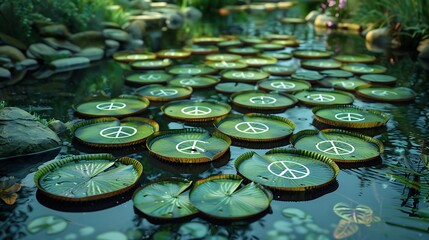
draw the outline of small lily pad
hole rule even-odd
[[[265,43],[268,41],[266,40],[265,39],[254,36],[240,36],[239,39],[240,40],[245,43],[248,44],[260,44]]]
[[[173,86],[188,86],[194,88],[205,88],[213,86],[220,82],[220,79],[210,76],[192,76],[188,77],[179,77],[175,78],[167,83]]]
[[[172,75],[168,74],[163,71],[152,71],[154,72],[136,73],[127,76],[125,80],[129,83],[141,85],[152,84],[156,83],[159,84],[165,83],[171,79],[172,79]]]
[[[107,231],[109,232],[105,232],[98,235],[97,236],[95,239],[96,240],[128,240],[128,236],[123,233],[118,231]]]
[[[380,65],[366,64],[355,63],[352,63],[344,65],[340,68],[343,70],[348,71],[355,74],[381,74],[386,72],[386,67]]]
[[[205,224],[197,222],[189,222],[180,226],[178,233],[179,233],[182,239],[188,238],[189,239],[201,239],[205,237],[209,232],[209,227]]]
[[[288,76],[292,74],[296,71],[296,68],[294,67],[279,65],[267,65],[269,66],[264,66],[263,65],[262,70],[274,76]]]
[[[366,82],[356,78],[345,79],[343,78],[326,78],[318,82],[322,85],[327,87],[331,87],[336,89],[350,91],[354,91],[356,88],[367,84]]]
[[[57,234],[63,232],[68,226],[68,221],[60,217],[52,215],[48,215],[50,216],[44,216],[36,218],[32,220],[28,223],[27,228],[28,232],[35,234],[41,231],[45,231],[48,235]]]
[[[251,217],[261,213],[269,208],[272,198],[272,193],[263,187],[252,182],[243,186],[242,183],[243,179],[237,175],[219,175],[203,179],[196,182],[190,193],[190,199],[193,205],[203,213],[209,216],[220,219],[232,219],[236,220]]]
[[[292,24],[301,24],[306,23],[306,20],[303,18],[295,18],[288,17],[284,18],[282,18],[279,20],[283,23]]]
[[[206,63],[206,65],[212,68],[219,70],[228,70],[232,69],[233,70],[237,70],[244,69],[248,67],[248,64],[244,62],[233,62],[221,61],[218,61],[214,62],[210,62]]]
[[[172,61],[169,59],[153,59],[155,60],[150,60],[136,61],[131,63],[130,66],[134,69],[144,70],[159,69],[163,69],[171,65],[172,65]]]
[[[261,50],[258,49],[253,47],[229,47],[228,49],[227,47],[227,52],[240,55],[255,55],[259,53],[260,53]]]
[[[216,101],[210,100],[199,101],[183,100],[175,101],[165,104],[161,109],[164,114],[172,118],[188,121],[210,121],[221,117],[226,115],[230,112],[231,108],[228,104]]]
[[[287,39],[283,40],[273,40],[272,43],[276,44],[280,44],[286,47],[298,47],[300,45],[300,41],[296,39]]]
[[[167,70],[169,72],[167,73],[178,75],[182,74],[193,75],[206,75],[215,73],[217,70],[207,66],[203,65],[190,65],[186,64],[184,65],[177,65],[172,67]]]
[[[270,110],[280,110],[288,108],[296,104],[297,100],[293,96],[281,93],[274,92],[270,93],[266,93],[262,91],[255,90],[253,91],[248,91],[235,93],[231,95],[231,102],[237,106],[249,109]]]
[[[393,88],[394,87],[370,86],[362,86],[356,89],[356,94],[362,97],[382,102],[401,102],[414,101],[416,97],[416,93],[412,90],[408,88],[403,87],[399,87]]]
[[[361,79],[368,82],[372,84],[380,84],[393,85],[397,80],[397,78],[393,76],[389,75],[379,74],[366,74],[360,76]]]
[[[113,57],[116,61],[123,62],[132,62],[146,60],[152,60],[156,58],[156,54],[148,52],[146,53],[142,53],[129,51],[125,51],[123,52],[118,52],[113,55]]]
[[[294,35],[278,34],[268,34],[264,36],[264,38],[270,41],[275,40],[288,40],[295,39],[295,36]]]
[[[264,57],[273,58],[280,60],[288,60],[292,58],[292,55],[288,53],[282,52],[265,52],[260,55],[260,56]]]
[[[148,108],[149,104],[149,100],[143,97],[132,96],[128,96],[124,95],[117,98],[108,99],[96,99],[87,101],[79,104],[74,107],[77,114],[81,116],[86,118],[99,117],[127,117],[132,115],[136,115],[144,111]]]
[[[226,94],[230,94],[238,92],[245,91],[254,90],[255,88],[255,86],[250,84],[237,82],[227,82],[225,83],[220,83],[215,86],[215,90],[218,92],[224,93]]]
[[[168,161],[182,163],[198,163],[209,162],[219,158],[228,150],[231,143],[231,139],[223,134],[217,133],[210,134],[209,132],[203,130],[193,129],[187,129],[183,130],[173,130],[157,133],[147,140],[147,147],[151,154]]]
[[[274,91],[290,93],[297,92],[302,90],[306,90],[311,88],[311,84],[309,82],[300,80],[288,79],[267,79],[258,82],[258,87],[263,90],[270,91]]]
[[[166,58],[174,59],[189,58],[187,57],[191,56],[191,52],[183,50],[177,49],[164,49],[166,50],[162,50],[156,53],[159,58]]]
[[[242,115],[232,114],[224,117],[215,121],[214,124],[217,130],[235,139],[258,142],[272,141],[282,139],[288,137],[295,130],[295,124],[288,119],[282,117],[260,114],[251,113],[251,114]]]
[[[269,77],[269,74],[263,71],[262,71],[255,69],[249,69],[247,70],[230,70],[224,71],[221,73],[221,77],[228,80],[232,81],[243,82],[256,82],[258,81]]]
[[[218,61],[233,62],[238,60],[242,57],[239,55],[233,54],[229,54],[224,53],[220,54],[211,54],[206,56],[205,59],[208,61]]]
[[[280,149],[269,150],[265,155],[261,156],[254,152],[244,153],[237,158],[234,165],[239,174],[250,180],[272,189],[294,191],[304,191],[312,189],[324,187],[334,181],[339,172],[339,167],[330,159],[319,154],[302,150],[288,149]]]
[[[261,43],[257,44],[254,44],[253,47],[257,49],[259,49],[263,51],[272,51],[281,50],[285,48],[285,46],[281,44],[269,43]]]
[[[228,41],[223,41],[218,43],[217,46],[222,48],[239,47],[243,45],[243,43],[239,40],[226,40]]]
[[[311,83],[314,83],[324,78],[324,76],[317,72],[313,71],[306,71],[302,72],[297,72],[291,75],[293,79],[303,80],[307,81]]]
[[[347,163],[352,163],[369,161],[379,157],[384,150],[383,144],[379,140],[360,134],[334,129],[327,129],[322,131],[310,130],[304,130],[295,134],[291,137],[290,141],[294,146],[296,148],[314,152],[330,158],[336,162]]]
[[[371,55],[363,54],[352,54],[354,55],[346,54],[339,54],[341,55],[337,55],[333,56],[333,59],[340,62],[347,63],[371,63],[375,61],[376,59],[376,57]]]
[[[334,69],[330,70],[326,70],[319,72],[323,75],[324,75],[328,77],[337,78],[346,78],[353,77],[353,73],[347,71],[341,70]]]
[[[297,51],[293,51],[293,56],[297,58],[310,59],[325,58],[329,58],[332,56],[332,52],[328,51],[314,50],[295,50]]]
[[[189,52],[191,52],[191,54],[200,54],[202,55],[215,53],[219,52],[219,48],[217,46],[209,45],[197,45],[193,44],[195,45],[186,46],[182,49]]]
[[[349,104],[353,103],[354,99],[353,95],[342,91],[334,90],[305,90],[299,92],[294,95],[298,100],[308,105],[314,106],[319,105],[340,105]]]
[[[195,37],[197,38],[193,38],[192,41],[195,44],[199,44],[203,45],[212,44],[217,44],[225,41],[225,38],[219,37]]]
[[[246,64],[251,67],[260,67],[275,64],[277,63],[277,59],[273,58],[257,57],[246,57],[239,60],[238,61]]]
[[[342,63],[334,60],[328,59],[312,59],[310,60],[306,60],[301,62],[301,66],[304,68],[315,70],[337,69],[342,66]]]
[[[144,86],[137,89],[135,91],[137,95],[143,96],[147,98],[152,101],[168,101],[188,98],[191,96],[192,92],[193,91],[191,87],[171,86],[165,86],[157,84],[149,84],[151,85]]]

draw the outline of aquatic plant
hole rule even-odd
[[[2,109],[6,107],[7,105],[6,101],[2,100],[0,102],[0,109]]]
[[[326,2],[322,3],[321,3],[319,11],[324,12],[324,13],[335,17],[340,20],[347,19],[350,15],[350,10],[348,7],[348,1],[346,0],[327,0]]]
[[[17,191],[18,192],[21,188],[21,184],[17,183],[14,178],[15,177],[2,177],[0,180],[0,197],[4,202],[5,203],[9,205],[13,205],[16,201],[18,197]]]

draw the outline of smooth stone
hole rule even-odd
[[[53,61],[49,64],[50,66],[58,71],[67,71],[82,68],[89,66],[90,61],[88,58],[84,57],[73,57],[71,58],[61,59]]]
[[[142,20],[135,20],[128,23],[123,26],[124,30],[126,30],[131,36],[131,38],[137,39],[141,39],[143,36],[146,30],[146,23]]]
[[[19,40],[13,37],[6,34],[0,32],[0,42],[4,43],[3,44],[12,46],[21,50],[21,51],[25,51],[27,48],[26,44],[25,44]]]
[[[39,63],[34,59],[29,59],[31,58],[24,60],[15,64],[15,68],[18,70],[26,69],[31,70],[37,69],[39,67]]]
[[[316,10],[314,10],[310,11],[306,16],[305,19],[307,22],[314,23],[315,20],[317,16],[319,16],[321,13],[320,12]]]
[[[358,24],[352,23],[338,23],[338,28],[343,29],[345,29],[355,31],[360,31],[362,28],[362,26]]]
[[[43,43],[35,43],[31,45],[30,46],[28,50],[36,59],[43,59],[49,56],[51,56],[57,54],[57,51],[53,48]]]
[[[130,4],[132,9],[136,9],[145,10],[150,9],[151,5],[151,1],[145,0],[132,0]]]
[[[11,76],[11,72],[8,69],[1,67],[0,68],[0,79],[10,79],[12,75]]]
[[[388,28],[380,28],[376,29],[369,30],[365,37],[367,45],[374,46],[378,48],[386,48],[390,47],[392,40],[392,38],[389,32]]]
[[[84,32],[80,32],[72,35],[69,39],[72,43],[82,48],[92,47],[96,47],[104,49],[105,47],[105,38],[102,32],[96,31],[86,31]]]
[[[68,50],[72,52],[80,52],[81,50],[82,49],[78,46],[66,40],[60,40],[55,38],[51,38],[44,38],[43,41],[48,45],[56,49],[63,49]]]
[[[33,115],[21,109],[14,107],[6,107],[0,110],[0,129],[2,129],[0,136],[0,157],[10,157],[40,152],[59,147],[61,145],[61,141],[56,133],[36,120]]]
[[[39,32],[41,36],[47,37],[66,38],[69,34],[67,27],[61,24],[55,24],[51,25],[42,26],[39,28]]]
[[[119,50],[120,44],[120,43],[114,40],[111,40],[109,39],[105,41],[106,49],[106,56],[111,56]]]
[[[335,17],[329,16],[322,14],[321,14],[317,16],[314,21],[314,25],[317,27],[326,27],[330,28],[336,26],[337,20]]]
[[[103,28],[110,28],[117,29],[121,29],[121,26],[116,23],[112,22],[102,22],[101,25]]]
[[[104,29],[103,32],[103,36],[104,34],[105,38],[115,40],[120,42],[124,42],[128,41],[129,38],[129,34],[126,32],[122,30],[118,29]]]
[[[61,121],[59,120],[54,120],[49,122],[48,127],[58,135],[59,135],[67,131],[68,129],[67,125]]]
[[[92,47],[87,47],[89,48],[85,48],[80,52],[75,55],[77,57],[85,57],[89,59],[91,61],[96,61],[102,59],[104,56],[104,50],[100,48]]]
[[[4,45],[5,46],[0,46],[0,56],[9,58],[11,60],[14,62],[18,62],[26,59],[26,57],[22,51],[17,48],[12,46]]]
[[[6,65],[12,64],[11,58],[10,60],[8,57],[0,57],[0,66],[4,65],[8,64]]]

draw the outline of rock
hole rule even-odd
[[[111,22],[102,22],[101,25],[103,28],[119,29],[121,29],[121,25],[120,27],[117,23]]]
[[[54,38],[44,38],[43,40],[45,43],[53,48],[58,49],[64,49],[68,50],[72,52],[80,52],[81,50],[82,49],[78,46],[66,40],[61,40]]]
[[[52,24],[54,25],[50,25],[42,26],[39,28],[39,31],[40,35],[46,37],[65,38],[69,35],[69,31],[68,31],[67,27],[61,24]]]
[[[1,131],[0,138],[0,157],[11,157],[26,154],[36,153],[59,147],[61,142],[57,135],[50,129],[34,119],[34,116],[27,112],[21,109],[13,107],[6,107],[0,110],[0,127]]]
[[[151,5],[151,1],[149,0],[134,0],[132,1],[131,2],[131,8],[144,10],[149,9],[150,9]]]
[[[83,68],[89,66],[90,61],[88,58],[84,57],[73,57],[71,58],[61,59],[53,61],[49,64],[49,65],[57,71],[59,72],[64,71],[68,71],[76,69]]]
[[[65,123],[59,120],[54,120],[49,122],[48,127],[57,134],[59,135],[69,130]]]
[[[338,28],[343,29],[345,29],[353,31],[360,31],[362,29],[361,25],[353,23],[339,23],[337,24]]]
[[[20,62],[16,63],[15,67],[17,70],[21,70],[25,69],[32,70],[37,69],[39,66],[38,62],[34,59],[27,59]]]
[[[120,45],[118,41],[108,39],[108,40],[105,41],[106,49],[106,56],[110,56],[112,55],[119,50]]]
[[[388,48],[391,46],[392,38],[389,32],[389,28],[381,28],[377,29],[369,30],[365,37],[366,41],[367,48],[370,49],[383,49]]]
[[[327,28],[335,27],[337,22],[337,19],[334,17],[323,14],[321,14],[316,17],[314,21],[314,25],[317,27],[329,27]]]
[[[183,18],[180,14],[176,13],[177,14],[172,14],[168,16],[166,20],[166,24],[169,29],[177,29],[181,27],[183,23]]]
[[[0,80],[9,79],[11,78],[11,73],[8,69],[1,67],[0,68]]]
[[[138,39],[142,39],[144,34],[146,30],[146,23],[142,20],[135,20],[129,23],[122,27],[131,35],[131,38]]]
[[[12,61],[7,57],[0,57],[0,66],[7,65],[13,64],[12,63]]]
[[[4,45],[5,46],[0,46],[0,56],[9,58],[11,60],[14,62],[18,62],[26,59],[26,56],[17,48],[12,46]]]
[[[187,19],[192,22],[199,20],[202,16],[202,15],[201,11],[194,7],[188,7],[184,9],[183,8],[182,13],[185,17]]]
[[[419,53],[418,57],[422,59],[426,59],[429,60],[429,39],[425,39],[425,40],[420,41],[419,46],[418,44],[417,50]]]
[[[3,44],[12,46],[21,50],[21,51],[25,51],[27,48],[27,46],[19,40],[6,34],[0,32],[0,42],[4,43]]]
[[[30,46],[28,50],[36,59],[41,59],[43,60],[49,56],[51,56],[57,54],[57,51],[53,48],[43,43],[37,43],[30,45]]]
[[[89,59],[91,61],[96,61],[102,59],[104,56],[104,50],[100,48],[94,47],[88,47],[90,48],[85,48],[79,53],[74,56],[79,57],[85,57]]]
[[[105,38],[115,40],[120,42],[124,42],[128,41],[129,37],[129,34],[126,32],[122,30],[118,29],[104,29],[103,32],[103,34]]]
[[[102,32],[94,31],[87,31],[78,33],[72,35],[69,39],[72,43],[82,48],[92,47],[96,47],[104,49],[105,47],[105,38]]]
[[[312,23],[314,23],[317,16],[318,16],[322,13],[318,12],[320,11],[314,10],[310,12],[309,12],[305,18],[306,21]]]

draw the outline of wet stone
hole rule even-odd
[[[106,29],[104,30],[103,31],[103,35],[108,39],[117,40],[115,41],[123,42],[127,41],[129,38],[129,34],[126,32],[122,30],[118,29]]]
[[[88,58],[84,57],[72,57],[74,58],[69,58],[56,60],[50,63],[50,66],[58,70],[71,70],[80,68],[85,67],[89,65],[90,61]]]
[[[0,80],[3,79],[10,79],[11,77],[11,72],[9,70],[2,67],[0,67]]]
[[[72,52],[80,52],[81,50],[82,49],[78,46],[70,42],[65,40],[61,40],[54,38],[45,38],[43,39],[45,43],[53,48],[58,49],[63,49],[68,50]]]
[[[11,60],[15,62],[18,62],[26,59],[26,57],[19,49],[12,46],[8,46],[7,45],[3,46],[0,46],[0,56],[9,58]]]
[[[78,46],[82,48],[89,47],[94,47],[105,48],[105,39],[104,34],[98,31],[84,31],[86,32],[81,32],[74,34],[70,37],[70,41]]]
[[[104,55],[104,50],[96,47],[87,47],[89,48],[84,48],[80,53],[76,54],[76,57],[83,57],[87,58],[91,61],[96,61],[102,59]]]
[[[64,38],[68,36],[69,34],[67,27],[61,24],[52,24],[54,25],[49,25],[43,26],[39,28],[39,32],[41,36],[50,37],[57,37]]]

